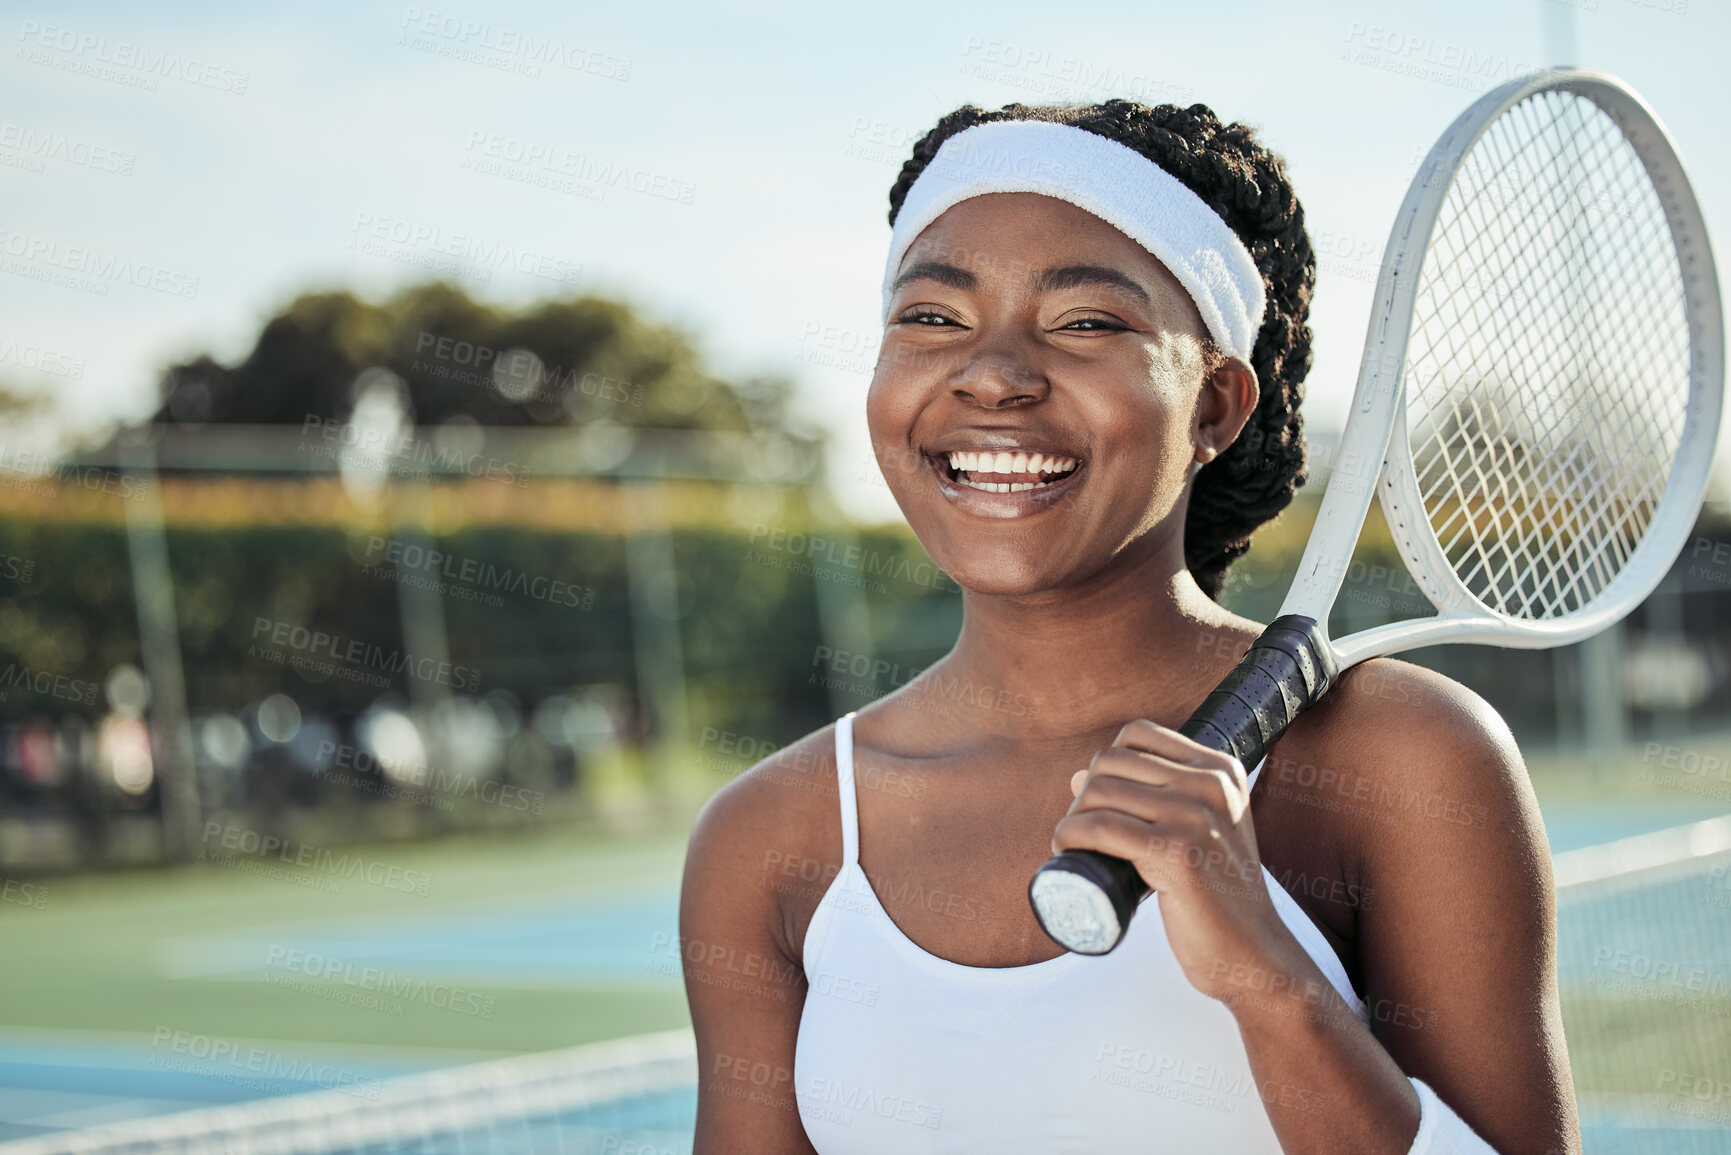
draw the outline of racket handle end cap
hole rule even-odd
[[[1135,888],[1126,885],[1121,873],[1128,864],[1093,851],[1068,850],[1047,861],[1035,874],[1029,885],[1029,901],[1043,929],[1055,941],[1076,953],[1098,955],[1109,953],[1124,938],[1139,896]]]

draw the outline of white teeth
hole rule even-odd
[[[958,478],[961,483],[980,490],[992,492],[1016,492],[1042,487],[1056,480],[1057,476],[1073,471],[1077,465],[1076,458],[1038,453],[1029,454],[1024,451],[1008,452],[951,451],[948,455],[950,469],[963,473],[1048,475],[1042,480],[1010,483]]]
[[[957,450],[949,456],[950,469],[965,469],[970,473],[1068,473],[1077,467],[1077,458],[1042,454],[976,454],[967,450]]]

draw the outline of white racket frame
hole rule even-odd
[[[1366,344],[1351,409],[1313,530],[1280,614],[1301,614],[1315,619],[1342,669],[1371,657],[1444,642],[1468,642],[1520,648],[1548,648],[1581,640],[1619,621],[1651,593],[1673,563],[1698,515],[1717,441],[1723,407],[1724,341],[1720,291],[1702,214],[1674,145],[1652,108],[1615,78],[1595,70],[1559,68],[1516,79],[1488,93],[1464,111],[1434,144],[1410,186],[1392,229],[1377,282]],[[1662,202],[1681,264],[1690,337],[1690,390],[1674,472],[1647,531],[1624,567],[1594,598],[1575,612],[1544,621],[1517,618],[1489,608],[1469,591],[1445,556],[1423,510],[1405,427],[1405,363],[1412,313],[1426,249],[1454,173],[1462,159],[1499,115],[1533,94],[1549,90],[1571,91],[1587,98],[1613,118],[1643,162]],[[1399,554],[1439,614],[1370,628],[1334,642],[1327,635],[1327,621],[1365,520],[1373,487],[1378,493]]]

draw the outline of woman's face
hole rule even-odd
[[[1126,552],[1179,548],[1193,462],[1228,445],[1249,412],[1220,414],[1219,390],[1204,390],[1204,326],[1189,294],[1155,257],[1109,224],[1068,202],[1030,192],[975,196],[952,207],[921,233],[902,260],[867,405],[870,434],[885,478],[910,524],[935,561],[965,587],[985,593],[1025,593],[1070,585],[1095,573]]]

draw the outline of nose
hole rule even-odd
[[[953,396],[992,409],[1030,403],[1043,399],[1049,392],[1049,383],[1042,369],[1023,354],[1010,347],[1000,346],[981,349],[950,378],[949,387]]]

